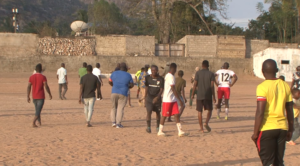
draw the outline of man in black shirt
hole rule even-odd
[[[198,88],[197,93],[197,105],[198,117],[200,128],[201,131],[204,132],[203,128],[202,117],[203,108],[208,111],[206,121],[204,126],[208,132],[212,131],[208,124],[212,114],[213,104],[213,102],[216,103],[214,87],[215,81],[215,77],[214,73],[210,72],[208,68],[210,63],[206,60],[204,60],[202,64],[202,70],[201,70],[196,73],[194,83],[192,95],[192,100],[194,97],[194,93],[195,95],[196,88]]]
[[[80,87],[79,104],[81,104],[83,98],[84,107],[84,111],[87,123],[87,127],[91,127],[92,126],[90,123],[92,116],[94,108],[94,105],[96,97],[95,91],[97,88],[97,98],[103,99],[102,98],[100,95],[100,82],[97,76],[93,75],[92,72],[93,69],[91,65],[88,65],[87,68],[87,74],[82,77],[81,78],[80,83]]]
[[[147,113],[146,122],[147,120],[147,127],[146,131],[149,133],[151,133],[151,119],[152,111],[156,112],[157,127],[157,131],[158,131],[160,122],[160,117],[162,99],[161,96],[163,92],[164,88],[164,78],[158,75],[158,67],[154,65],[152,65],[151,68],[151,75],[146,76],[145,81],[145,95],[146,99],[145,101]]]

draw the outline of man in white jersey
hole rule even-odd
[[[103,82],[101,76],[100,63],[96,63],[96,67],[94,68],[92,72],[94,76],[95,75],[97,77],[100,82],[100,86],[101,84],[100,89],[101,89],[101,86],[103,86]],[[99,96],[101,97],[96,99],[98,100],[102,100],[102,97],[101,90],[100,91],[100,95]]]
[[[225,101],[225,120],[228,120],[229,106],[230,91],[230,87],[231,87],[235,84],[238,79],[237,75],[232,71],[227,69],[229,68],[229,63],[225,62],[223,66],[223,69],[218,70],[215,75],[217,77],[218,77],[216,85],[218,86],[218,95],[217,114],[217,119],[220,119],[221,105],[222,99],[224,95]],[[234,78],[234,79],[232,82],[232,78]]]
[[[299,65],[296,69],[296,71],[297,72],[293,73],[293,77],[291,85],[291,89],[296,88],[300,90],[300,67]]]
[[[61,69],[60,67],[57,71],[57,78],[59,86],[59,97],[62,101],[63,99],[66,100],[66,99],[65,95],[68,89],[67,71],[65,68],[65,64],[63,62],[61,65]],[[64,89],[63,94],[62,91],[62,86]]]
[[[169,73],[165,75],[164,89],[162,105],[162,117],[160,122],[159,131],[157,135],[160,136],[165,136],[165,134],[163,131],[163,129],[166,118],[174,115],[176,122],[178,130],[178,136],[180,137],[189,135],[182,131],[181,127],[180,118],[180,114],[178,106],[177,101],[179,101],[180,105],[183,106],[183,104],[182,100],[180,100],[179,96],[175,88],[175,78],[174,74],[175,74],[177,69],[177,65],[174,63],[173,62],[170,66],[170,68]]]

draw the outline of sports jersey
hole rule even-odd
[[[294,73],[293,73],[294,87],[295,88],[296,88],[300,89],[300,72],[296,72]]]
[[[266,80],[257,86],[257,90],[256,92],[258,101],[265,101],[267,102],[264,113],[264,117],[260,131],[271,130],[277,129],[288,130],[287,119],[285,115],[286,106],[285,108],[285,106],[287,102],[289,102],[293,101],[292,98],[291,91],[289,85],[285,82],[279,79],[275,79],[277,80]]]
[[[147,72],[145,72],[145,71],[141,73],[139,78],[141,85],[139,85],[143,88],[145,88],[145,77],[148,75]]]
[[[232,71],[227,69],[221,69],[217,71],[216,74],[218,77],[218,84],[219,86],[217,87],[226,87],[230,88],[231,80],[231,78],[236,74]]]
[[[175,86],[175,76],[170,73],[169,73],[165,76],[164,91],[163,98],[163,102],[169,103],[176,102],[177,102],[177,100],[171,88],[171,86]]]

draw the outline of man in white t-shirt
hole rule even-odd
[[[165,136],[165,133],[163,132],[163,128],[166,118],[174,115],[177,124],[178,132],[178,136],[182,137],[188,135],[182,131],[181,127],[180,118],[179,114],[180,114],[178,107],[177,101],[179,101],[180,105],[183,106],[183,104],[182,100],[179,99],[179,96],[175,88],[175,78],[174,74],[175,74],[177,69],[177,65],[174,63],[173,62],[170,66],[170,70],[169,72],[165,77],[164,90],[162,108],[162,117],[160,122],[159,131],[157,135],[160,136]]]
[[[103,87],[103,82],[101,76],[100,63],[96,63],[96,67],[94,68],[92,72],[94,76],[95,75],[99,80],[101,85],[100,88],[100,90],[102,85]],[[97,98],[97,100],[103,99],[102,98],[101,89],[100,91],[100,98]]]
[[[228,120],[229,107],[230,89],[236,82],[238,78],[236,74],[233,71],[229,70],[228,71],[229,65],[229,63],[225,62],[223,66],[223,69],[218,70],[215,74],[216,77],[218,77],[216,84],[218,87],[218,95],[217,114],[217,119],[220,119],[221,105],[223,96],[225,99],[225,120]],[[233,82],[232,79],[232,78],[234,78]]]
[[[57,71],[57,76],[59,87],[59,97],[62,101],[64,99],[65,101],[66,99],[65,95],[68,89],[67,83],[68,85],[67,76],[67,70],[65,69],[65,65],[63,62],[61,65],[61,69],[60,67]],[[62,86],[64,89],[63,94],[62,91]]]

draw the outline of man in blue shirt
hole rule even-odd
[[[120,66],[120,70],[113,72],[109,80],[109,83],[112,87],[112,92],[111,96],[112,106],[111,114],[112,126],[118,128],[124,128],[121,124],[124,112],[124,108],[126,105],[128,97],[128,90],[134,86],[132,77],[128,72],[127,74],[128,69],[127,65],[125,63],[121,63]]]

